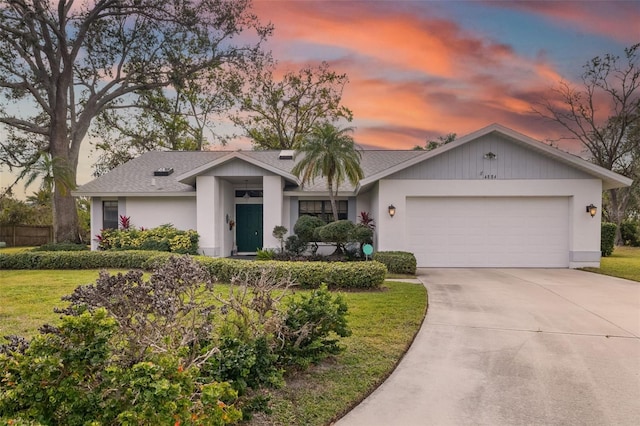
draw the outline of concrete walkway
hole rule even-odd
[[[338,422],[339,426],[367,425],[635,425],[640,424],[640,283],[574,270],[550,269],[422,269],[419,277],[429,291],[430,305],[426,319],[413,345],[390,378],[368,398]]]

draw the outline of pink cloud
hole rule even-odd
[[[539,139],[558,138],[560,133],[552,126],[544,125],[531,114],[531,102],[545,93],[562,78],[544,56],[532,58],[519,55],[509,46],[464,29],[455,22],[412,14],[401,10],[359,2],[276,2],[256,2],[257,14],[264,20],[272,20],[276,29],[272,45],[283,69],[297,69],[315,61],[314,49],[333,52],[332,68],[338,72],[346,72],[351,80],[343,95],[344,104],[353,110],[357,129],[354,135],[359,144],[396,149],[409,149],[433,137],[453,132],[464,135],[496,121]]]

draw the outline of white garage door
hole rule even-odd
[[[407,226],[408,250],[416,255],[418,266],[427,267],[568,267],[569,201],[567,197],[468,197],[450,198],[424,197],[426,198],[407,198]]]

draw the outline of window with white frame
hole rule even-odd
[[[306,215],[318,217],[327,223],[333,221],[333,217],[331,203],[329,200],[299,200],[299,216]],[[348,218],[348,203],[345,199],[336,201],[338,213],[338,220],[343,220]]]
[[[102,229],[118,229],[119,222],[118,209],[118,200],[111,200],[109,201],[103,201],[103,224]]]

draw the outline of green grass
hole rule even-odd
[[[627,279],[640,282],[640,247],[625,247],[615,247],[613,254],[611,256],[601,258],[601,268],[584,268],[585,270],[598,273]]]
[[[16,253],[24,251],[29,251],[36,247],[2,247],[4,248],[0,248],[0,254],[9,254]]]
[[[98,270],[87,270],[75,271],[59,270],[37,271],[15,270],[17,271],[0,271],[0,342],[5,335],[14,334],[24,336],[31,336],[36,333],[38,328],[45,323],[55,323],[60,315],[53,312],[53,307],[64,307],[65,303],[60,300],[61,296],[69,294],[79,285],[94,282],[98,276]]]
[[[287,378],[287,386],[277,390],[269,390],[273,412],[270,416],[257,415],[250,425],[325,425],[343,415],[375,389],[392,371],[410,345],[422,322],[426,308],[426,291],[422,285],[396,282],[386,282],[384,291],[351,292],[343,293],[349,307],[349,324],[353,332],[352,336],[341,340],[346,349],[343,353],[305,371],[297,373]],[[71,293],[77,285],[94,282],[98,275],[98,270],[52,270],[48,271],[0,271],[0,336],[13,334],[32,337],[43,323],[57,323],[59,315],[52,312],[53,307],[64,307],[59,297]]]

